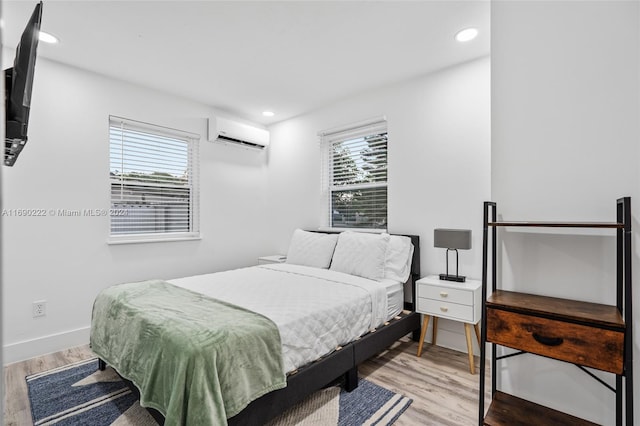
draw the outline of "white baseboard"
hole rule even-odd
[[[464,330],[460,333],[447,330],[438,330],[437,341],[437,345],[443,347],[461,352],[467,353],[466,338]],[[474,356],[480,356],[479,348],[476,337],[474,332],[472,330],[472,338],[473,350]]]
[[[463,323],[440,318],[438,321],[437,346],[443,347],[461,352],[467,353],[466,338]],[[475,333],[472,329],[472,338],[473,352],[475,356],[479,356],[481,354]],[[425,341],[432,343],[431,341],[433,324],[433,320],[431,320],[429,324]]]
[[[90,331],[90,327],[87,326],[82,328],[54,334],[33,339],[7,344],[3,346],[3,359],[4,365],[63,350],[72,347],[84,345],[89,343]]]

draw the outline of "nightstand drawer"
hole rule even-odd
[[[623,331],[616,331],[554,319],[550,319],[498,309],[487,308],[487,341],[532,353],[557,359],[622,375],[623,369],[624,335]]]
[[[418,311],[423,314],[432,315],[443,318],[447,318],[468,323],[472,323],[474,319],[474,310],[472,306],[453,303],[437,300],[421,298],[418,298]]]
[[[441,287],[436,285],[420,283],[418,291],[419,297],[437,300],[464,305],[473,305],[474,301],[474,293],[466,289],[459,289],[447,287]]]

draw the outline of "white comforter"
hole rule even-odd
[[[170,280],[172,284],[221,300],[240,306],[268,317],[277,325],[281,335],[285,372],[290,372],[351,341],[383,323],[387,314],[387,300],[385,287],[376,281],[329,270],[286,264],[272,264]]]

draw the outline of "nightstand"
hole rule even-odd
[[[277,263],[284,263],[286,260],[286,255],[272,255],[268,256],[258,257],[258,265]]]
[[[440,280],[438,276],[429,276],[416,281],[417,287],[416,293],[417,297],[417,312],[424,314],[417,356],[421,356],[426,333],[430,318],[434,317],[432,343],[436,344],[438,318],[443,318],[464,323],[470,370],[471,374],[475,374],[473,351],[471,336],[471,329],[473,325],[479,345],[480,343],[479,322],[481,318],[481,290],[482,282],[475,280],[467,280],[463,283]]]

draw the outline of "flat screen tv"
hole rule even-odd
[[[23,32],[17,48],[13,67],[5,70],[5,143],[4,164],[12,167],[27,141],[27,132],[37,48],[42,14],[42,2],[39,2],[36,7]]]

